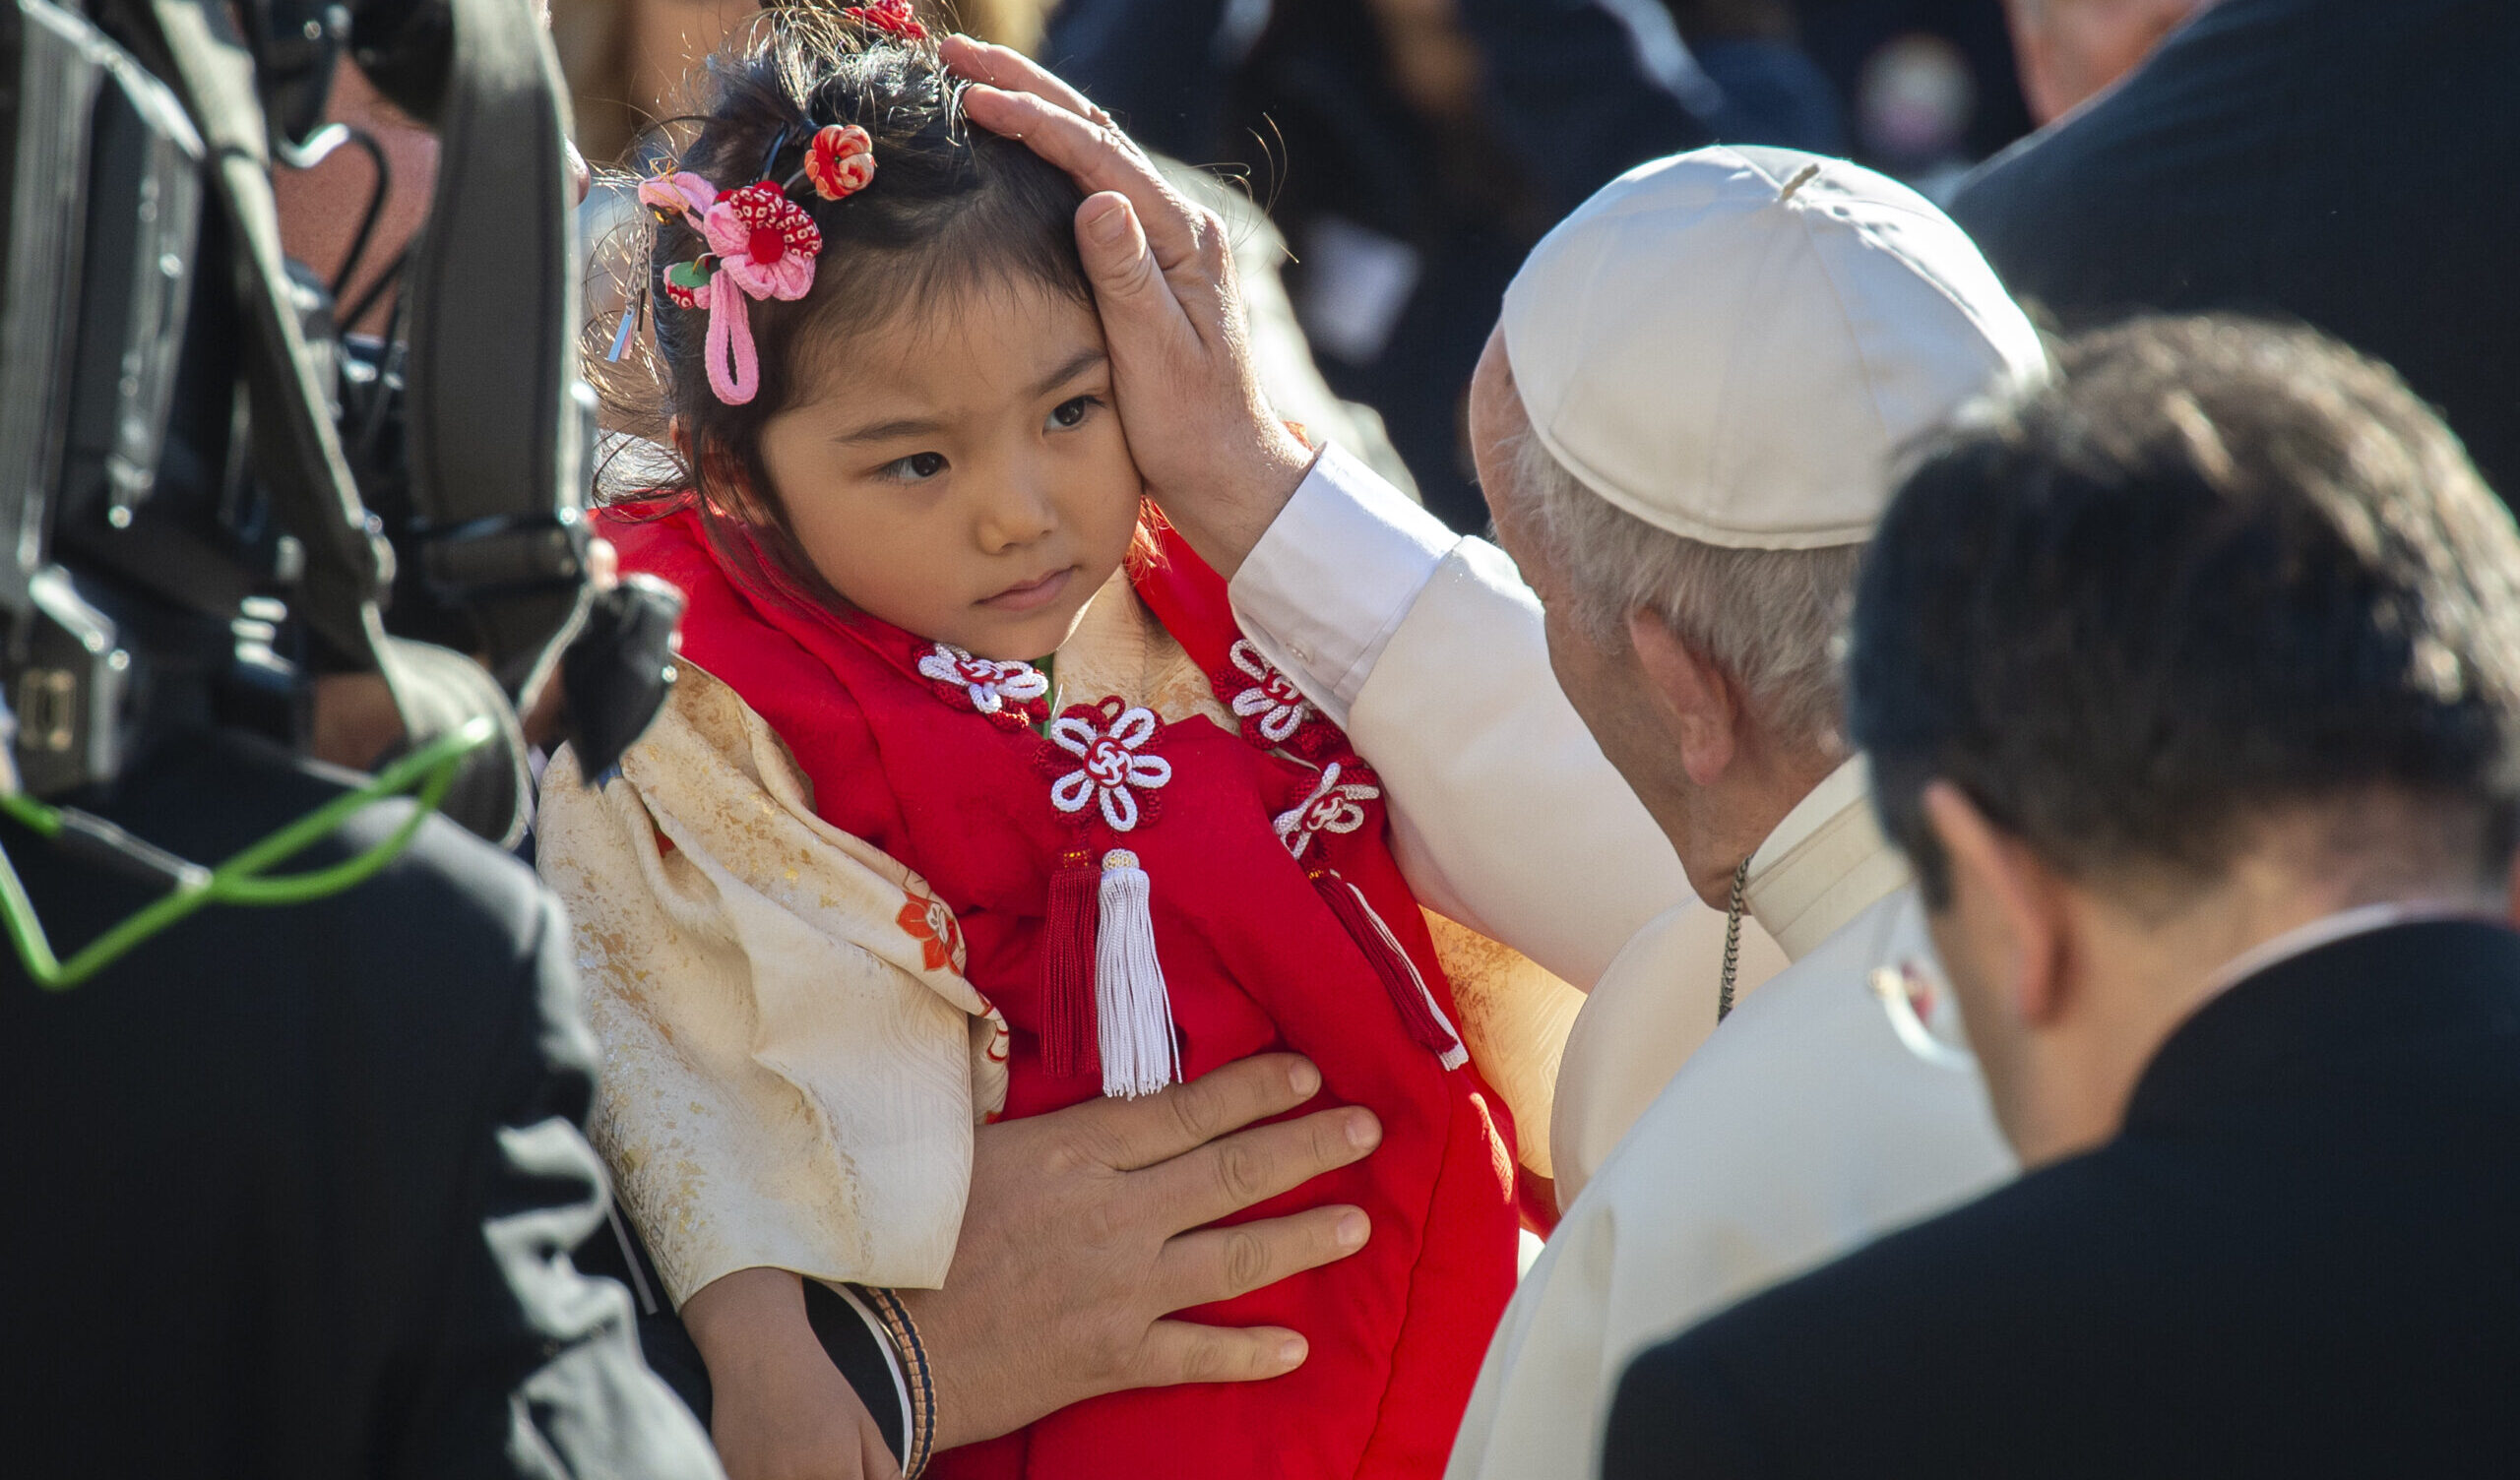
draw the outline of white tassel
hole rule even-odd
[[[1104,854],[1099,892],[1099,924],[1096,943],[1096,993],[1099,1036],[1105,1096],[1132,1097],[1154,1093],[1181,1078],[1167,990],[1157,955],[1150,908],[1151,882],[1133,851],[1116,849]]]

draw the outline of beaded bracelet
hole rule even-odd
[[[911,1440],[902,1464],[903,1480],[916,1480],[932,1456],[935,1428],[935,1403],[932,1371],[918,1332],[905,1306],[891,1289],[850,1284],[850,1288],[861,1297],[883,1325],[900,1359],[910,1402]]]

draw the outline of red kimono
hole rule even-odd
[[[945,1477],[1172,1476],[1431,1476],[1439,1473],[1491,1332],[1513,1288],[1518,1235],[1514,1133],[1507,1110],[1459,1050],[1451,995],[1417,904],[1388,849],[1377,792],[1342,736],[1239,639],[1221,579],[1173,535],[1132,584],[1242,721],[1242,734],[1194,718],[1166,725],[1116,700],[1070,707],[1055,724],[1029,668],[980,661],[864,616],[828,613],[763,577],[730,572],[688,510],[656,518],[601,518],[626,570],[650,572],[688,593],[682,654],[731,687],[783,738],[813,784],[816,813],[915,870],[953,910],[968,947],[968,980],[1001,1012],[1012,1032],[1007,1115],[1039,1114],[1102,1093],[1088,1005],[1073,997],[1075,903],[1053,907],[1053,894],[1120,847],[1137,856],[1183,1079],[1261,1051],[1292,1049],[1320,1066],[1325,1087],[1309,1109],[1362,1103],[1380,1116],[1385,1138],[1374,1155],[1242,1214],[1257,1218],[1342,1201],[1366,1209],[1374,1232],[1357,1256],[1185,1317],[1226,1325],[1282,1325],[1305,1333],[1311,1353],[1299,1371],[1270,1382],[1129,1391],[1074,1405],[1007,1438],[940,1455],[930,1473]]]

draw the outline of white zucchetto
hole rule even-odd
[[[1606,186],[1540,241],[1505,292],[1500,324],[1514,379],[1535,432],[1559,464],[1603,498],[1660,528],[1720,546],[1781,550],[1863,542],[1887,505],[1898,455],[1976,398],[2046,376],[2047,358],[2039,337],[1965,232],[1919,193],[1848,161],[1773,148],[1716,147],[1650,161]]]

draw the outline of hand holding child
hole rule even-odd
[[[1354,1106],[1255,1126],[1309,1099],[1321,1086],[1320,1071],[1303,1059],[1276,1053],[1245,1059],[1143,1100],[1104,1099],[982,1128],[970,1197],[946,1288],[899,1292],[921,1332],[937,1381],[938,1449],[995,1437],[1089,1396],[1140,1387],[1270,1379],[1301,1365],[1307,1350],[1300,1333],[1278,1327],[1228,1328],[1164,1319],[1178,1310],[1230,1298],[1357,1252],[1370,1234],[1365,1212],[1352,1205],[1331,1205],[1221,1229],[1205,1226],[1367,1155],[1382,1134],[1372,1113]]]
[[[1143,1100],[1102,1100],[983,1128],[948,1289],[897,1291],[916,1322],[937,1384],[936,1450],[994,1438],[1082,1399],[1132,1388],[1270,1379],[1301,1365],[1307,1350],[1301,1334],[1281,1327],[1224,1328],[1166,1319],[1174,1311],[1230,1298],[1355,1253],[1370,1235],[1363,1211],[1338,1204],[1222,1229],[1205,1226],[1368,1154],[1381,1139],[1372,1113],[1354,1106],[1255,1127],[1254,1123],[1295,1108],[1320,1088],[1319,1070],[1292,1055],[1260,1055]],[[899,1472],[876,1425],[818,1342],[806,1319],[799,1276],[784,1269],[748,1268],[720,1278],[694,1294],[680,1312],[713,1379],[712,1431],[731,1480],[889,1480]]]

